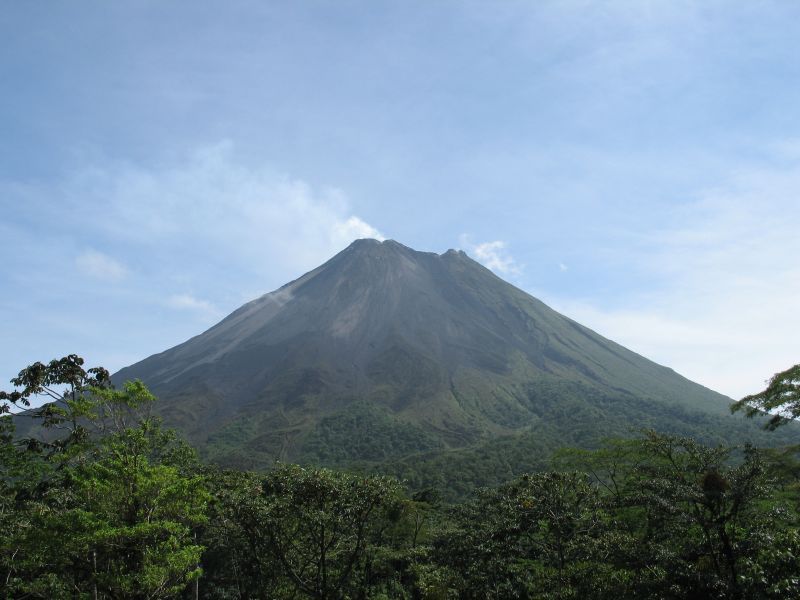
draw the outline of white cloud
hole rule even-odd
[[[568,271],[569,267],[564,263],[563,262],[558,264],[559,269],[561,272],[565,272]]]
[[[121,280],[127,276],[128,269],[118,261],[100,252],[89,250],[79,255],[75,260],[77,266],[82,273],[91,277],[101,280],[111,282],[116,282]]]
[[[379,231],[356,216],[351,216],[342,222],[338,222],[333,225],[333,233],[332,238],[340,245],[345,244],[355,239],[368,238],[374,238],[382,241],[386,239]]]
[[[557,301],[553,303],[562,312],[658,362],[670,366],[691,379],[736,398],[761,390],[766,379],[773,373],[800,362],[800,239],[797,226],[800,221],[800,170],[795,163],[782,168],[747,168],[735,173],[727,184],[701,194],[698,200],[680,214],[681,225],[652,235],[636,267],[646,269],[661,285],[644,296],[633,298],[623,307],[601,309],[588,302]]]
[[[318,187],[276,171],[266,164],[250,165],[236,159],[232,143],[221,143],[201,148],[177,163],[157,168],[147,168],[127,163],[109,163],[84,169],[53,188],[29,188],[16,192],[36,211],[36,204],[55,221],[68,222],[75,236],[98,236],[137,254],[137,262],[150,269],[167,264],[183,278],[215,277],[215,270],[224,276],[233,271],[252,280],[251,285],[278,284],[317,265],[360,237],[384,238],[379,230],[354,214],[344,193],[332,187]],[[111,261],[92,255],[82,260],[82,268],[93,274],[122,277],[125,269],[114,267]],[[55,209],[52,199],[55,194],[60,201]]]
[[[518,264],[508,251],[506,242],[498,240],[476,244],[471,243],[467,234],[460,235],[460,244],[480,262],[490,269],[503,276],[515,276],[520,274],[522,270],[522,265]]]
[[[166,301],[166,305],[171,308],[182,310],[198,311],[202,313],[208,313],[214,315],[218,315],[219,311],[211,302],[197,298],[189,294],[177,294],[169,297]]]

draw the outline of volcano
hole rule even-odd
[[[605,435],[625,435],[642,426],[716,440],[759,434],[755,426],[727,414],[731,399],[692,382],[573,321],[495,275],[461,251],[449,250],[442,254],[416,251],[392,240],[360,239],[319,267],[276,290],[248,303],[203,333],[175,347],[119,371],[114,380],[142,379],[160,399],[160,411],[167,424],[178,428],[210,459],[234,467],[265,467],[278,459],[338,466],[379,465],[404,475],[431,465],[430,473],[457,463],[468,466],[487,461],[509,474],[532,467],[559,445],[589,446]]]

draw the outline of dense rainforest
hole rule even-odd
[[[797,447],[772,448],[708,446],[692,439],[646,430],[631,438],[611,439],[595,450],[563,449],[547,468],[480,491],[455,504],[437,487],[414,489],[391,477],[285,464],[263,472],[226,470],[199,462],[194,450],[152,416],[155,398],[139,380],[113,387],[104,368],[83,369],[83,359],[73,356],[29,366],[13,382],[15,390],[0,395],[0,493],[0,596],[7,598],[222,599],[314,598],[319,599],[413,598],[650,599],[733,599],[800,598],[800,464]],[[798,415],[800,366],[775,376],[766,390],[733,406],[751,412],[770,411],[772,428]],[[14,432],[15,421],[35,419],[42,434],[22,440]],[[29,399],[49,394],[51,403],[30,409]]]

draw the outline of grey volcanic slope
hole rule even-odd
[[[288,284],[245,305],[202,334],[118,372],[114,380],[141,378],[159,397],[165,422],[179,428],[210,458],[239,466],[265,466],[277,458],[338,464],[395,460],[411,455],[467,448],[526,431],[557,440],[574,440],[575,423],[599,434],[645,425],[692,433],[698,421],[707,429],[725,420],[730,399],[696,384],[585,328],[501,279],[462,252],[450,250],[441,255],[415,251],[395,241],[358,240],[323,265]]]

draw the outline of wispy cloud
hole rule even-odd
[[[523,266],[514,259],[509,252],[505,241],[498,240],[473,244],[467,234],[460,235],[460,244],[480,262],[490,269],[503,276],[517,276],[522,272]]]
[[[726,184],[701,193],[697,201],[681,210],[680,225],[654,233],[636,265],[650,273],[660,284],[649,292],[630,299],[624,307],[600,308],[589,302],[562,301],[554,303],[566,313],[618,341],[706,385],[737,398],[759,390],[762,382],[773,373],[800,361],[800,338],[786,335],[786,331],[800,331],[800,313],[797,309],[800,292],[800,236],[796,230],[800,217],[800,162],[792,159],[782,168],[744,168],[735,173]]]
[[[382,241],[386,239],[377,229],[365,222],[357,216],[351,216],[345,220],[337,222],[333,226],[332,238],[340,245],[347,243],[355,239],[368,238],[373,238]]]
[[[123,264],[107,255],[97,251],[89,250],[79,255],[75,260],[78,269],[84,274],[97,279],[109,282],[116,282],[122,280],[128,274],[128,270]]]
[[[200,148],[178,162],[158,168],[145,168],[134,164],[109,161],[79,171],[65,181],[43,187],[16,187],[11,191],[35,211],[38,205],[53,221],[68,224],[75,238],[90,236],[121,247],[127,253],[134,252],[150,278],[159,270],[187,278],[249,277],[259,284],[268,278],[275,284],[314,267],[358,237],[384,238],[379,230],[352,212],[346,194],[333,187],[318,187],[276,171],[268,165],[250,165],[237,162],[233,145],[225,142]],[[124,266],[95,251],[80,256],[79,266],[89,275],[120,279],[126,274]],[[60,198],[54,210],[53,197]]]
[[[177,294],[169,297],[166,301],[167,306],[174,309],[183,310],[195,311],[212,315],[219,315],[220,311],[210,302],[206,300],[199,299],[190,294]]]

